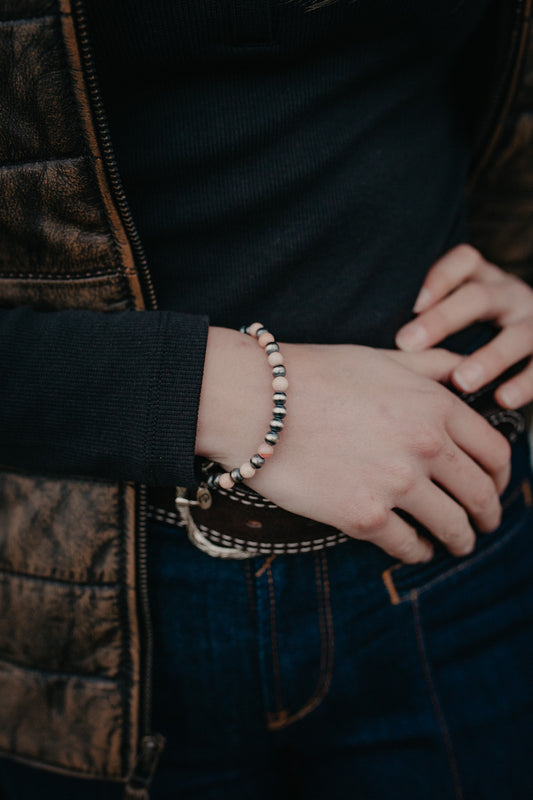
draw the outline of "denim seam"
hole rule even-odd
[[[320,554],[320,565],[318,553],[315,557],[315,578],[318,600],[318,610],[321,644],[320,666],[318,680],[315,690],[308,701],[297,711],[290,715],[285,709],[282,713],[268,715],[268,730],[280,730],[301,719],[317,708],[327,695],[331,684],[334,660],[334,632],[331,605],[330,585],[327,564],[327,556],[323,550]]]
[[[249,606],[251,614],[253,619],[255,619],[256,613],[256,604],[254,592],[254,588],[251,567],[250,562],[246,561],[244,565],[245,569],[245,575],[248,598]]]
[[[276,607],[272,568],[269,564],[266,570],[267,574],[269,594],[270,612],[270,626],[272,653],[272,660],[275,688],[276,707],[277,707],[276,715],[285,715],[289,712],[283,709],[282,698],[282,690],[278,640],[277,638]]]
[[[417,645],[422,662],[423,670],[431,701],[441,734],[444,742],[456,800],[463,800],[463,793],[455,754],[450,734],[438,695],[430,666],[420,618],[419,595],[416,590],[411,590],[410,596],[413,612]]]
[[[420,594],[427,591],[452,576],[460,573],[481,562],[485,558],[507,544],[522,524],[522,519],[514,525],[500,538],[494,543],[472,557],[430,580],[415,590]],[[390,598],[391,604],[396,605],[409,601],[411,590],[407,589],[403,592],[398,590],[394,582],[393,571],[405,565],[400,561],[383,571],[382,578]],[[526,497],[526,489],[531,493],[529,482],[525,478],[520,488],[525,500],[526,509],[530,507]]]

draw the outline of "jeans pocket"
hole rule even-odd
[[[483,564],[492,558],[499,558],[502,551],[514,541],[520,533],[533,529],[533,515],[531,482],[529,478],[525,478],[508,497],[504,510],[501,525],[490,534],[478,534],[474,552],[462,557],[454,556],[442,546],[437,546],[433,559],[426,563],[412,564],[396,563],[382,573],[382,578],[389,594],[392,604],[398,604],[408,599],[413,591],[420,593],[462,572]]]

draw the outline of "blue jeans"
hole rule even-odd
[[[352,540],[322,553],[259,558],[244,562],[215,560],[193,547],[183,531],[153,524],[150,531],[151,594],[155,633],[154,727],[169,740],[152,788],[152,800],[299,800],[387,800],[531,800],[533,793],[533,513],[528,451],[524,436],[513,447],[513,479],[504,496],[505,512],[501,527],[493,534],[479,535],[475,553],[456,559],[441,548],[430,564],[403,566],[370,544]],[[0,775],[6,800],[102,800],[121,797],[119,787],[57,777],[3,762]]]

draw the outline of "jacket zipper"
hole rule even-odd
[[[164,737],[151,731],[153,634],[148,593],[146,512],[147,508],[147,487],[141,484],[137,489],[136,522],[136,571],[140,634],[142,643],[141,656],[141,669],[139,735],[139,748],[134,769],[128,777],[124,797],[139,800],[149,800],[149,786],[165,744]],[[141,285],[145,307],[149,310],[157,310],[157,301],[142,243],[128,205],[112,146],[111,138],[104,107],[99,90],[88,33],[83,0],[73,0],[72,7],[80,49],[80,54],[86,79],[104,164],[112,193],[132,250]]]
[[[143,670],[144,680],[141,686],[141,705],[140,728],[143,734],[141,738],[136,762],[134,768],[127,781],[124,796],[125,800],[149,800],[149,787],[165,745],[165,740],[162,735],[151,732],[153,634],[150,615],[148,590],[146,517],[147,497],[147,487],[141,484],[137,493],[137,524],[136,531],[137,559],[137,582],[140,605],[140,617],[139,621],[142,633],[143,647]]]
[[[123,226],[128,236],[141,283],[146,308],[150,310],[157,310],[157,301],[141,240],[131,213],[120,177],[113,149],[104,107],[99,90],[97,77],[93,61],[84,8],[84,0],[73,0],[72,8],[80,47],[80,53],[82,60],[96,126],[99,136],[99,142],[107,175]]]
[[[480,175],[493,153],[503,131],[503,125],[509,106],[512,101],[525,50],[525,43],[532,0],[515,0],[512,14],[514,19],[511,24],[506,50],[507,56],[491,93],[492,101],[488,107],[478,137],[478,152],[474,153],[468,186],[468,190],[472,191]]]

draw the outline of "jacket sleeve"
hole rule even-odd
[[[520,71],[516,76],[516,85],[508,112],[499,135],[497,144],[476,183],[470,197],[470,239],[493,262],[508,269],[533,284],[533,25],[529,19],[529,28],[524,28],[525,36],[522,43],[523,55]]]
[[[207,334],[207,318],[161,311],[103,313],[96,311],[75,310],[40,312],[26,307],[0,310],[0,464],[5,467],[59,475],[82,475],[141,482],[153,485],[195,485],[194,452],[197,415]]]
[[[119,189],[87,50],[79,8],[75,20],[70,2],[52,3],[48,0],[15,0],[0,4],[0,392],[0,466],[47,474],[91,476],[164,485],[194,483],[194,441],[207,329],[205,317],[146,310],[134,254],[133,238]]]

